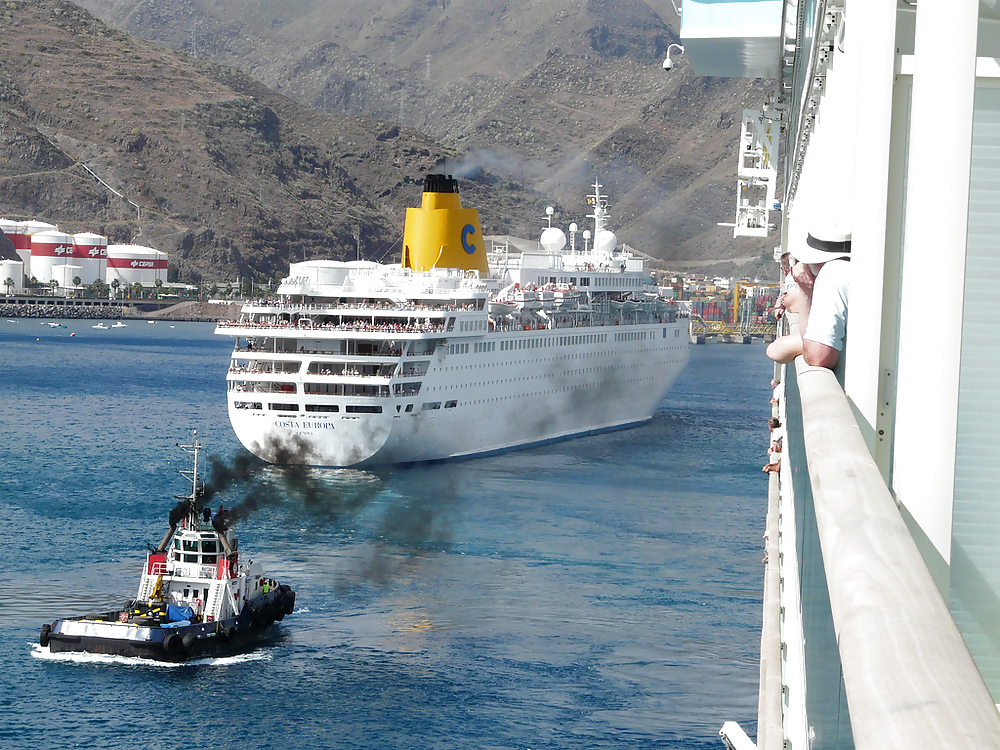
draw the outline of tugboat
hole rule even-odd
[[[279,621],[294,610],[295,592],[265,576],[260,562],[240,562],[238,539],[230,535],[225,511],[221,509],[213,518],[210,507],[201,508],[205,488],[199,477],[199,453],[202,447],[195,432],[192,444],[177,446],[193,456],[193,469],[179,472],[192,481],[191,495],[177,497],[180,502],[169,512],[169,529],[157,548],[149,548],[136,599],[127,603],[122,609],[58,620],[42,625],[39,643],[53,652],[77,651],[179,662],[201,657],[227,656],[245,652],[266,639],[274,622]]]

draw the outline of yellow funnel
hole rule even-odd
[[[478,213],[475,209],[463,209],[459,198],[457,180],[442,174],[430,174],[425,177],[421,208],[407,208],[403,243],[402,266],[417,271],[425,271],[435,267],[475,270],[484,275],[488,273],[488,261]]]

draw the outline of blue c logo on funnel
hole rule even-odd
[[[469,244],[468,240],[468,236],[475,233],[475,227],[469,223],[463,227],[461,235],[462,245],[465,251],[470,255],[475,253],[477,249],[474,244]]]

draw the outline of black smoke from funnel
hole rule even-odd
[[[454,475],[448,467],[419,467],[398,472],[395,478],[403,483],[406,494],[388,506],[356,563],[347,570],[340,572],[334,588],[341,595],[370,587],[385,588],[416,568],[426,558],[450,548],[458,512],[458,491]]]
[[[175,527],[184,519],[188,512],[189,508],[189,501],[185,500],[176,504],[174,508],[169,512],[168,521],[170,526]]]
[[[224,491],[234,484],[246,482],[255,478],[266,465],[247,451],[243,450],[234,457],[231,463],[226,463],[219,455],[212,455],[207,458],[208,470],[208,478],[205,483],[202,498],[202,505],[208,505],[217,493]]]
[[[241,450],[229,463],[214,455],[208,458],[209,469],[202,501],[203,508],[219,493],[239,487],[243,496],[234,502],[228,498],[220,524],[227,529],[266,507],[301,505],[314,517],[328,524],[357,515],[378,498],[389,499],[386,491],[395,486],[401,495],[390,502],[377,523],[356,564],[338,574],[334,589],[341,594],[388,586],[413,569],[425,558],[449,548],[451,544],[459,494],[452,468],[443,466],[421,467],[397,470],[390,474],[361,474],[358,481],[332,481],[326,472],[305,465],[309,450],[303,441],[280,442],[275,440],[266,445],[267,455],[280,465],[270,465]]]

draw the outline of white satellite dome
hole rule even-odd
[[[617,238],[615,234],[609,230],[600,230],[597,234],[594,241],[594,251],[600,253],[612,253],[617,245]]]
[[[566,246],[567,240],[565,233],[560,229],[556,227],[548,227],[541,233],[540,243],[546,252],[553,253],[559,252]]]

